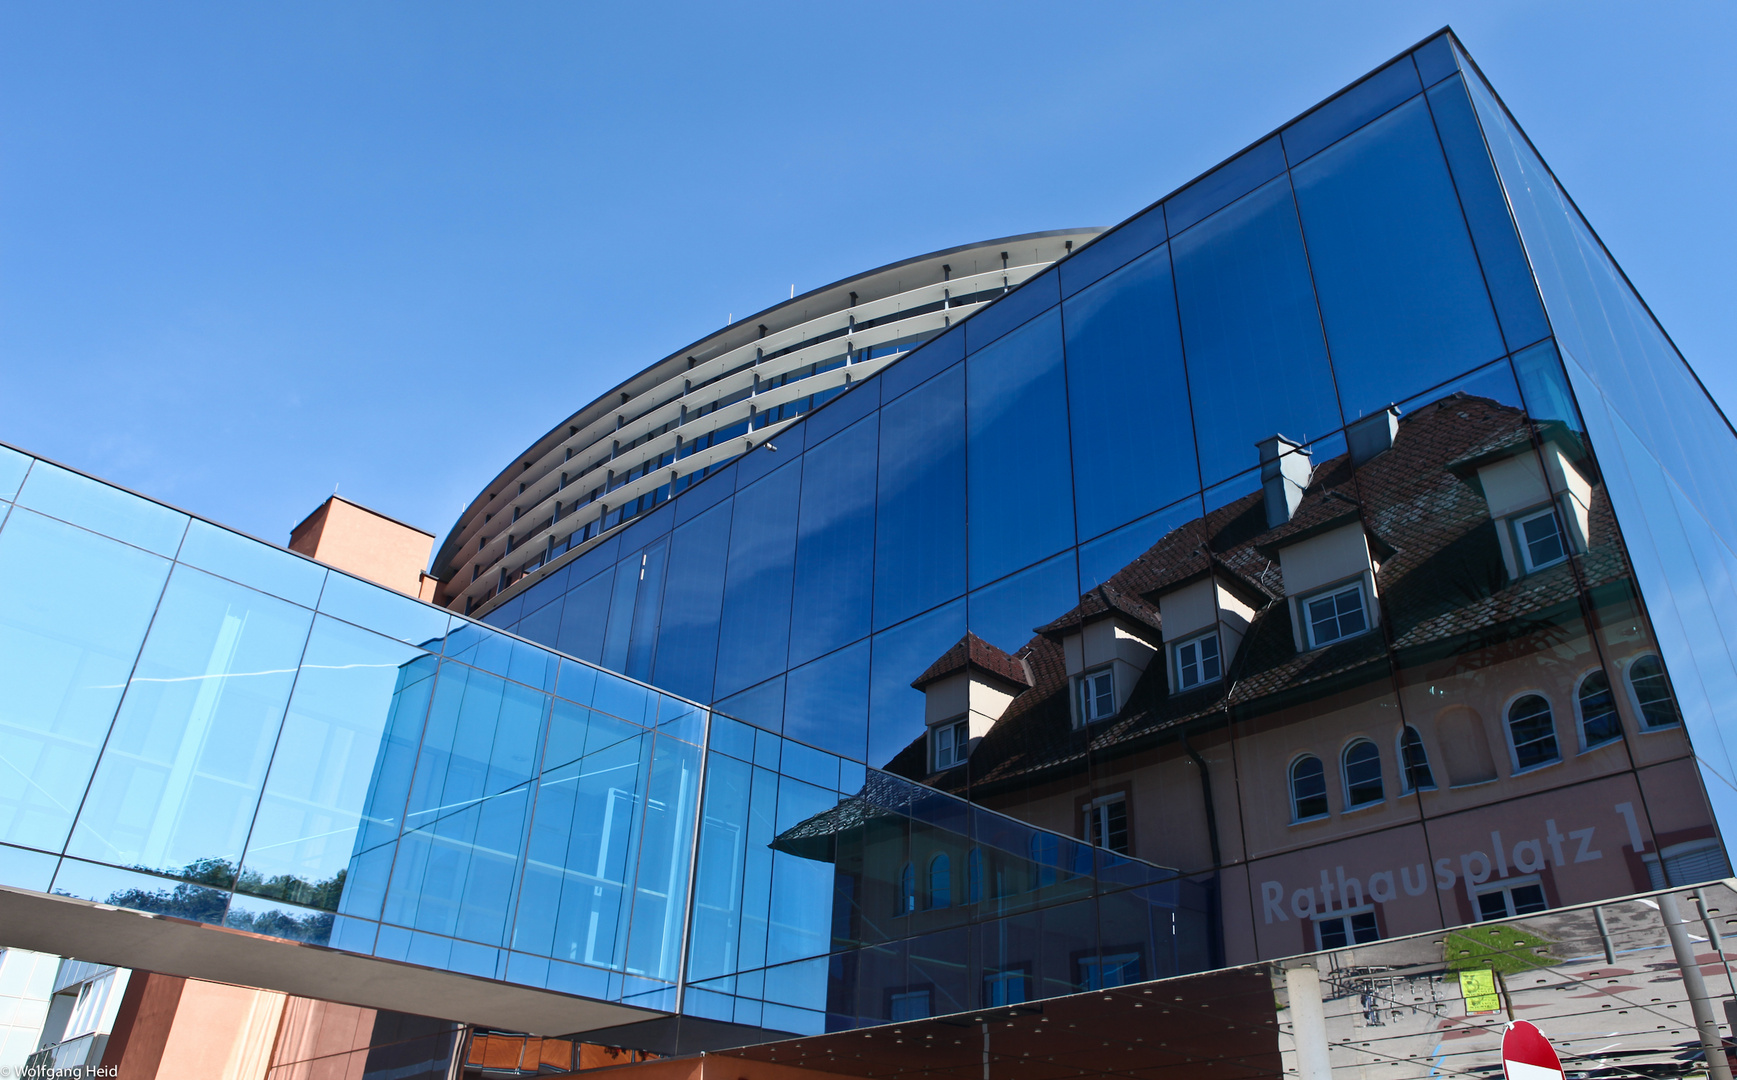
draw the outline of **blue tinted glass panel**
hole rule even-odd
[[[973,593],[968,598],[970,632],[1009,653],[1015,653],[1033,638],[1035,628],[1048,623],[1066,613],[1079,602],[1074,552],[1070,551],[1039,565]]]
[[[718,701],[715,707],[718,711],[770,731],[776,731],[781,728],[784,708],[785,676],[780,676],[728,698]]]
[[[645,573],[645,552],[634,551],[618,563],[615,570],[605,629],[601,663],[603,667],[619,672],[626,667],[628,647],[631,639],[636,601]]]
[[[201,881],[185,884],[179,880],[89,863],[65,858],[56,872],[54,893],[211,924],[221,924],[230,896],[226,889]]]
[[[1167,235],[1164,206],[1160,204],[1093,240],[1059,265],[1063,297],[1070,296],[1164,242]]]
[[[14,510],[0,532],[0,697],[8,706],[0,715],[0,769],[11,778],[0,785],[0,841],[57,851],[62,848],[169,572],[167,560],[26,511]],[[77,573],[60,572],[70,565]]]
[[[611,569],[577,585],[569,591],[562,612],[562,619],[556,647],[565,654],[594,663],[600,663],[614,575]]]
[[[310,636],[248,845],[238,890],[328,911],[337,910],[346,884],[343,872],[367,844],[357,843],[367,817],[375,829],[393,837],[402,811],[413,753],[432,688],[435,660],[427,653],[335,620],[319,617]]]
[[[166,556],[174,556],[189,521],[187,516],[109,485],[79,475],[46,462],[37,461],[17,497],[18,504]]]
[[[1259,464],[1256,443],[1278,432],[1300,443],[1341,425],[1289,183],[1281,178],[1259,189],[1171,242],[1194,415],[1208,419],[1195,430],[1203,480],[1209,484]]]
[[[179,561],[312,608],[318,601],[327,571],[317,563],[198,520],[192,520],[178,556]]]
[[[507,628],[515,625],[523,610],[525,595],[521,593],[506,600],[485,614],[481,615],[479,621],[496,627]]]
[[[1280,174],[1285,170],[1284,154],[1278,137],[1272,137],[1202,177],[1166,201],[1165,206],[1170,234],[1174,236]]]
[[[313,618],[310,611],[187,567],[178,567],[171,576],[68,846],[69,853],[94,860],[232,883]]]
[[[320,598],[319,611],[432,651],[439,651],[450,621],[446,612],[397,593],[338,572],[330,572]]]
[[[965,586],[966,486],[965,443],[965,372],[961,364],[882,408],[874,571],[875,626],[880,629],[963,593]]]
[[[514,629],[515,634],[555,649],[559,633],[563,604],[562,599],[558,594],[553,601],[525,614]]]
[[[793,625],[801,629],[791,639],[790,662],[793,666],[869,634],[874,564],[876,465],[878,442],[878,417],[869,417],[804,455],[794,582]]]
[[[1287,157],[1292,164],[1300,162],[1419,92],[1422,88],[1415,68],[1408,55],[1382,69],[1296,122],[1282,133]]]
[[[698,787],[699,755],[698,748],[660,736],[656,744],[643,816],[643,834],[636,866],[636,885],[631,913],[632,929],[628,944],[627,963],[629,971],[661,979],[676,978],[685,926],[684,922]],[[674,1000],[657,999],[661,1008],[670,1008]]]
[[[666,504],[642,516],[622,531],[620,542],[624,551],[644,546],[653,540],[667,533],[673,525],[674,511],[672,506]]]
[[[1443,35],[1428,42],[1414,51],[1412,55],[1426,86],[1432,86],[1437,82],[1455,73],[1458,69],[1451,44],[1447,36]]]
[[[1585,429],[1571,392],[1559,358],[1552,342],[1543,341],[1514,355],[1512,362],[1527,412],[1536,420],[1554,420],[1564,422],[1571,430],[1584,433]]]
[[[1424,99],[1416,97],[1292,171],[1346,420],[1359,418],[1502,355],[1505,349]]]
[[[1186,374],[1181,351],[1168,249],[1157,249],[1063,305],[1076,510],[1080,535],[1092,538],[1199,488]],[[1130,421],[1138,424],[1143,434],[1136,453],[1128,437]]]
[[[990,581],[1060,550],[1074,541],[1066,404],[1059,312],[1052,311],[973,355],[967,360],[969,579],[974,584]]]
[[[33,459],[28,456],[8,447],[0,446],[0,500],[10,500],[14,498],[21,485]]]
[[[15,888],[42,891],[48,891],[58,862],[57,856],[7,845],[0,845],[0,884]]]
[[[787,737],[860,761],[865,753],[869,680],[870,642],[864,640],[791,671],[788,675],[783,732]]]
[[[961,324],[926,343],[920,348],[904,356],[882,371],[878,377],[882,385],[883,401],[890,401],[963,359],[965,353],[964,326]]]
[[[649,680],[655,654],[658,620],[662,601],[664,577],[667,570],[669,539],[661,538],[644,549],[640,568],[640,579],[634,600],[632,630],[627,651],[625,673],[634,679]]]
[[[853,384],[853,389],[824,408],[816,411],[799,425],[806,429],[805,448],[811,450],[827,439],[875,411],[880,403],[881,383],[872,379],[863,383]]]
[[[1200,500],[1192,497],[1172,506],[1152,514],[1080,547],[1079,554],[1080,592],[1087,592],[1108,580],[1176,528],[1202,514]]]
[[[1514,349],[1543,337],[1549,332],[1536,288],[1462,80],[1456,78],[1429,91],[1429,103],[1509,349]]]
[[[1017,287],[990,306],[974,313],[965,325],[967,351],[974,354],[990,343],[1059,302],[1059,271],[1053,268]]]
[[[964,601],[958,601],[877,634],[872,641],[872,668],[870,694],[870,717],[869,764],[878,767],[885,766],[906,750],[917,756],[910,759],[911,768],[903,770],[914,775],[923,773],[922,740],[925,730],[925,695],[910,685],[939,657],[964,637],[966,630]]]
[[[718,645],[718,622],[721,606],[732,509],[727,503],[676,529],[672,541],[669,572],[661,618],[654,680],[660,687],[692,699],[709,700]]]
[[[784,671],[788,650],[791,596],[801,467],[786,466],[738,494],[726,578],[715,695],[723,697]]]

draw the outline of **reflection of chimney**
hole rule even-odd
[[[1289,521],[1299,504],[1311,474],[1310,453],[1284,436],[1275,434],[1257,444],[1260,457],[1262,483],[1268,527],[1275,528]]]
[[[1353,465],[1359,466],[1392,447],[1398,429],[1399,415],[1397,407],[1391,406],[1386,409],[1358,420],[1347,428],[1347,441]]]

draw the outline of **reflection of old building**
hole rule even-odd
[[[1579,430],[1560,421],[1531,422],[1517,406],[1457,392],[1405,412],[1384,411],[1348,429],[1349,450],[1321,461],[1282,437],[1261,444],[1260,487],[1175,528],[1011,655],[971,635],[915,680],[930,702],[927,735],[895,760],[895,769],[1096,844],[1217,881],[1225,911],[1253,909],[1253,940],[1231,919],[1224,948],[1231,958],[1280,955],[1515,914],[1724,873],[1723,855],[1704,804],[1673,797],[1694,782],[1680,718],[1640,612],[1604,490]]]

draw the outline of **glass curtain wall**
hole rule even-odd
[[[648,677],[792,740],[946,791],[1104,850],[1177,869],[1208,898],[1214,964],[1281,956],[1628,893],[1725,872],[1726,859],[1699,775],[1731,778],[1715,711],[1731,669],[1706,580],[1725,588],[1737,567],[1717,530],[1650,536],[1654,519],[1723,521],[1710,506],[1730,438],[1701,396],[1680,425],[1643,393],[1617,388],[1633,417],[1586,404],[1593,381],[1643,380],[1692,398],[1699,388],[1656,333],[1623,352],[1566,336],[1530,221],[1512,190],[1527,161],[1492,131],[1492,103],[1446,35],[1430,40],[1064,260],[692,490],[655,517],[486,616],[610,666],[612,647],[649,660]],[[1075,989],[1156,969],[1100,912],[1096,965],[1068,969]],[[708,552],[649,616],[642,568],[662,543]],[[1639,302],[1584,287],[1604,326]],[[1656,634],[1628,556],[1635,551],[1649,599],[1673,624]],[[695,643],[693,611],[720,612],[718,636]],[[1664,431],[1676,453],[1627,454]],[[921,897],[928,864],[913,861],[906,895]]]

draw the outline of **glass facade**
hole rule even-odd
[[[780,452],[752,451],[610,551],[590,553],[483,619],[555,644],[611,627],[582,659],[640,658],[632,673],[793,739],[1055,832],[1176,870],[1207,897],[1216,957],[1235,963],[1473,922],[1521,902],[1554,907],[1678,883],[1727,865],[1718,830],[1737,788],[1721,729],[1737,691],[1732,432],[1458,47],[1445,35],[1426,43],[1079,251],[788,430]],[[706,552],[663,602],[643,591],[665,546]],[[722,615],[694,652],[692,604]],[[1120,932],[1099,921],[1102,949]]]
[[[412,601],[22,454],[0,453],[0,725],[0,881],[752,1029],[808,1033],[918,1018],[1355,945],[1722,877],[1737,785],[1723,730],[1737,693],[1733,433],[1470,63],[1442,36],[1418,48],[889,365],[473,622]]]

